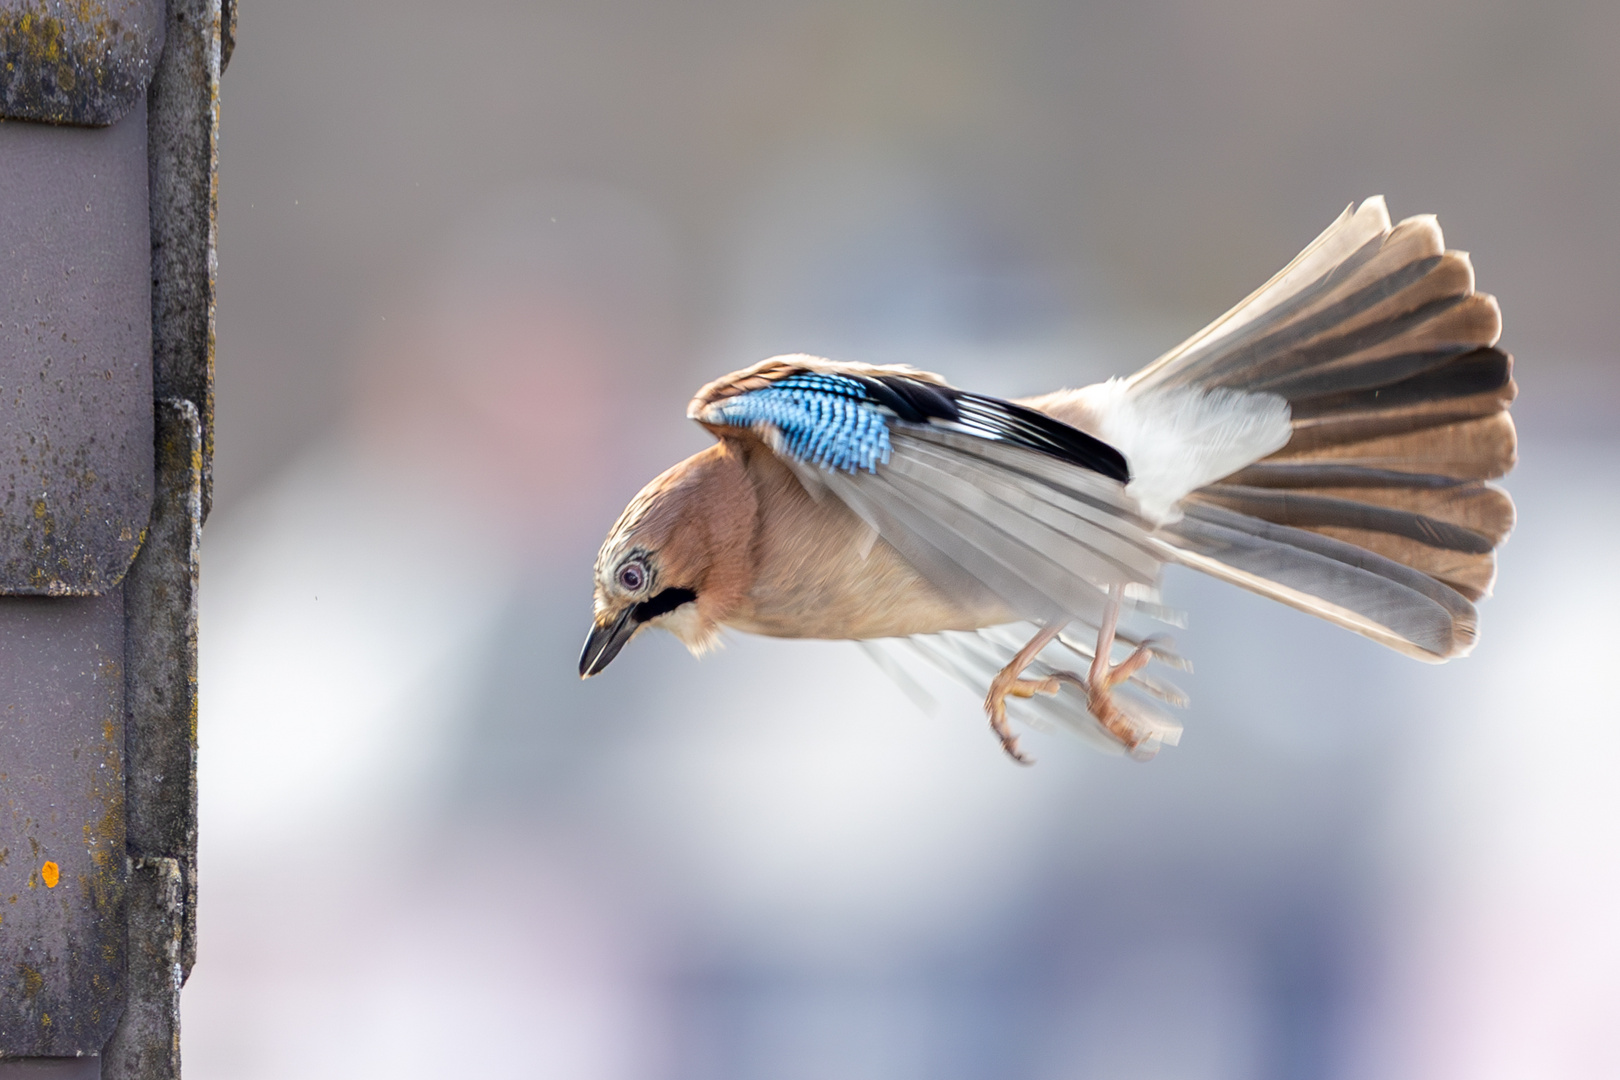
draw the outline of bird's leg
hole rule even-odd
[[[1122,585],[1108,586],[1108,598],[1086,686],[1089,710],[1108,732],[1131,750],[1135,750],[1143,736],[1113,700],[1112,689],[1129,678],[1147,664],[1152,657],[1151,642],[1144,642],[1126,659],[1116,666],[1110,664],[1123,591]]]
[[[1029,698],[1039,693],[1056,694],[1062,685],[1057,678],[1023,679],[1021,675],[1047,645],[1056,638],[1066,624],[1066,620],[1051,622],[1041,629],[992,680],[985,702],[985,707],[993,730],[999,739],[1005,752],[1018,763],[1028,765],[1034,762],[1018,748],[1018,739],[1008,724],[1005,702],[1006,697]]]

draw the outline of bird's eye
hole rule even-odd
[[[636,592],[641,590],[646,582],[646,570],[639,562],[632,561],[622,566],[618,572],[617,579],[621,587],[629,592]]]

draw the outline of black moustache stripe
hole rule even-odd
[[[632,618],[640,624],[668,613],[685,604],[696,600],[697,594],[691,589],[672,587],[663,590],[651,598],[636,605],[632,610]]]

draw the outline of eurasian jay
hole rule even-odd
[[[1268,596],[1430,663],[1467,654],[1476,640],[1476,602],[1491,593],[1496,550],[1515,522],[1511,498],[1491,483],[1515,464],[1512,357],[1495,348],[1502,320],[1494,298],[1476,291],[1468,254],[1446,250],[1434,216],[1411,217],[1392,227],[1382,197],[1348,209],[1276,277],[1198,334],[1128,378],[1011,402],[959,389],[929,371],[786,355],[767,360],[703,386],[687,410],[718,442],[658,476],[636,496],[609,533],[595,564],[595,624],[579,661],[582,678],[598,674],[642,628],[664,627],[699,655],[727,628],[777,637],[898,641],[987,692],[984,709],[1007,754],[1026,762],[1007,718],[1008,698],[1140,757],[1175,739],[1180,729],[1141,694],[1184,705],[1178,691],[1142,671],[1152,659],[1178,664],[1167,643],[1126,630],[1120,616],[1173,617],[1157,603],[1161,567],[1176,562]],[[1077,625],[1096,629],[1094,639],[1064,632]],[[1116,639],[1132,650],[1115,664]]]

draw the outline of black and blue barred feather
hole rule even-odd
[[[840,375],[799,372],[776,381],[766,387],[725,400],[714,410],[718,421],[730,426],[751,427],[758,424],[771,424],[781,433],[783,451],[800,461],[845,472],[863,470],[874,473],[879,464],[887,464],[892,454],[887,418],[867,390],[863,380]]]

